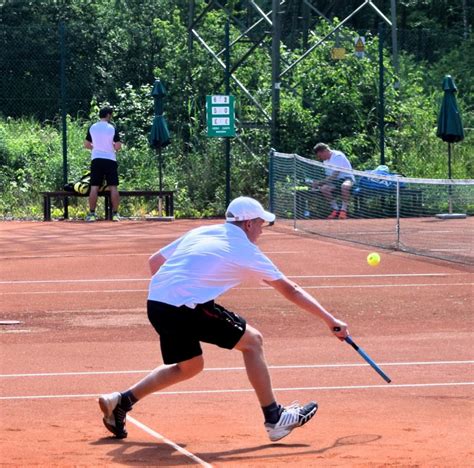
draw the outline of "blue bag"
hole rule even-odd
[[[364,171],[369,175],[361,177],[358,184],[361,190],[374,191],[381,193],[392,193],[396,191],[396,188],[398,175],[390,172],[387,166],[381,165],[374,170]],[[376,176],[389,176],[392,180],[384,179],[380,179],[376,177],[370,177],[370,173]],[[404,187],[405,185],[402,181],[400,184],[400,188]]]

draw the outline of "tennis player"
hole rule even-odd
[[[303,405],[295,404],[285,407],[277,403],[272,387],[270,375],[264,355],[262,334],[247,323],[243,317],[214,302],[216,298],[245,280],[263,281],[298,306],[320,318],[341,341],[348,335],[347,325],[333,316],[315,299],[296,284],[287,278],[256,245],[261,234],[264,223],[274,223],[275,215],[265,210],[259,202],[249,197],[238,197],[230,203],[226,212],[226,223],[201,227],[192,230],[152,255],[148,261],[153,276],[150,283],[147,307],[149,320],[159,335],[162,355],[164,363],[123,393],[116,392],[99,397],[99,404],[104,416],[103,421],[107,429],[118,438],[128,437],[125,427],[126,415],[137,401],[152,393],[194,376],[203,370],[204,364],[200,342],[210,343],[225,349],[236,349],[242,353],[248,378],[255,391],[263,411],[265,428],[271,441],[276,441],[288,435],[292,430],[305,424],[315,415],[318,407],[314,401]]]
[[[355,181],[354,175],[350,173],[352,167],[350,162],[343,152],[331,149],[326,143],[317,143],[313,149],[317,158],[326,165],[335,166],[342,169],[340,171],[327,168],[325,170],[326,177],[319,181],[314,182],[312,188],[319,190],[330,204],[332,210],[327,219],[347,219],[348,206],[353,185]],[[337,200],[338,193],[342,198],[340,210]]]
[[[93,222],[97,221],[96,208],[99,189],[105,177],[110,193],[112,208],[112,221],[120,221],[120,217],[118,213],[118,208],[120,200],[118,189],[119,180],[116,153],[122,147],[119,134],[116,128],[111,122],[113,111],[112,107],[105,107],[99,110],[99,116],[100,120],[89,127],[84,143],[84,147],[91,150],[91,176],[89,200],[89,206],[90,210],[86,218],[86,222]]]

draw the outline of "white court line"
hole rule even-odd
[[[40,259],[69,258],[102,257],[106,257],[111,256],[116,257],[139,256],[151,256],[152,252],[151,251],[146,253],[79,253],[71,253],[44,255],[18,255],[0,256],[0,260],[8,260],[31,259]],[[264,251],[265,254],[300,254],[306,252],[298,251]],[[110,239],[109,235],[107,238]]]
[[[196,462],[200,465],[208,468],[212,468],[212,465],[208,463],[167,438],[142,423],[131,416],[127,415],[127,421],[132,423],[153,437],[169,445],[177,451]]]
[[[43,373],[4,374],[0,374],[0,378],[38,377],[76,376],[97,375],[112,375],[135,374],[146,374],[151,372],[151,369],[147,370],[110,371],[89,371],[67,372]],[[318,364],[296,365],[270,365],[268,369],[300,369],[333,368],[364,367],[368,367],[370,364],[360,363],[337,363],[335,364]],[[381,366],[418,366],[441,365],[463,365],[474,364],[474,360],[459,360],[457,361],[425,361],[403,362],[384,362],[378,364]],[[237,367],[226,367],[204,368],[204,372],[242,371],[247,370],[242,366]]]
[[[449,287],[458,286],[472,286],[474,283],[432,283],[428,284],[420,283],[413,283],[411,284],[386,284],[364,285],[317,285],[319,286],[306,285],[301,288],[306,289],[335,289],[380,288],[397,288],[408,287],[412,288],[417,287],[436,287],[445,286]],[[148,289],[108,289],[106,290],[67,290],[45,291],[32,291],[10,292],[0,292],[0,296],[6,296],[19,295],[23,296],[28,295],[46,295],[51,294],[55,295],[66,294],[106,294],[129,293],[133,292],[138,293],[148,292]],[[231,293],[235,291],[244,290],[275,290],[270,286],[266,287],[236,287],[226,292]]]
[[[461,251],[470,252],[474,249],[468,248],[452,248],[450,249],[428,249],[429,251],[434,252],[448,252]]]
[[[400,277],[443,277],[463,275],[464,273],[414,273],[410,274],[364,274],[342,275],[288,275],[288,278],[304,278],[327,279],[364,278]],[[146,281],[150,281],[150,277],[146,278],[115,278],[73,279],[49,280],[20,280],[0,281],[0,284],[45,284],[56,283],[60,284],[67,283],[82,283],[105,282],[123,282]]]
[[[424,287],[455,286],[470,286],[474,285],[474,283],[413,283],[409,284],[389,284],[357,285],[319,285],[315,286],[311,285],[305,285],[301,287],[304,289],[338,289],[345,288],[349,289],[366,288],[386,288],[409,287]],[[248,287],[234,288],[228,292],[236,290],[273,290],[272,286],[266,287]]]
[[[467,382],[444,382],[415,384],[397,384],[363,385],[341,386],[324,386],[274,388],[274,391],[279,392],[308,391],[355,390],[380,389],[413,388],[425,388],[467,386],[473,386],[474,382],[471,381]],[[230,393],[249,393],[254,392],[254,388],[244,388],[240,389],[197,390],[169,391],[156,392],[152,394],[158,396],[181,395],[223,394]],[[0,400],[24,400],[47,399],[98,398],[101,394],[59,394],[57,395],[36,395],[14,396],[1,396]]]

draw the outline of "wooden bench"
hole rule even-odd
[[[143,190],[125,191],[121,191],[120,189],[119,194],[121,198],[126,197],[144,197],[146,198],[157,197],[157,206],[160,199],[164,199],[164,206],[166,217],[174,217],[174,191],[168,191]],[[74,192],[62,191],[48,191],[46,192],[41,192],[43,199],[43,205],[44,221],[51,221],[51,203],[52,199],[63,199],[65,204],[65,217],[67,220],[67,207],[69,198],[81,197],[86,199],[89,195],[82,195]],[[110,197],[110,192],[100,192],[98,195],[104,197],[105,213],[105,218],[108,220],[112,220],[112,213]]]

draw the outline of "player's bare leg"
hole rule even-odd
[[[347,214],[350,197],[352,188],[352,181],[348,180],[345,180],[341,186],[341,196],[342,202],[341,209],[339,215],[339,219],[345,219],[347,218]]]
[[[334,189],[333,185],[327,184],[323,184],[325,185],[322,185],[320,190],[326,200],[327,200],[331,207],[332,211],[328,217],[328,219],[333,219],[337,217],[338,216],[339,208],[336,200],[333,193]]]
[[[99,186],[92,186],[90,187],[89,200],[89,213],[86,218],[86,221],[90,222],[97,221],[97,217],[95,213],[97,202]]]
[[[245,333],[234,348],[242,352],[245,365],[248,377],[256,393],[262,407],[265,407],[276,401],[272,388],[271,379],[266,361],[264,356],[263,343],[263,336],[254,328],[248,325],[247,326]]]
[[[137,401],[154,392],[163,389],[181,381],[189,379],[202,371],[204,364],[202,356],[196,357],[176,364],[159,366],[144,378],[133,386],[128,390],[122,393],[116,392],[106,395],[102,395],[99,399],[99,405],[104,416],[103,420],[104,426],[119,439],[126,438],[128,434],[125,427],[127,412],[131,410],[133,406]]]
[[[300,405],[296,403],[287,407],[283,407],[276,402],[272,387],[270,376],[264,355],[263,346],[263,339],[261,334],[251,326],[248,325],[245,333],[235,348],[241,351],[243,355],[248,377],[256,393],[263,411],[265,419],[265,428],[271,441],[277,441],[290,434],[292,430],[303,425],[311,419],[316,413],[318,407],[315,402],[311,402],[304,406]]]
[[[152,393],[158,391],[182,381],[192,378],[203,370],[204,364],[204,360],[202,356],[198,356],[193,358],[176,364],[168,365],[163,365],[158,367],[140,381],[131,387],[130,390],[138,401],[139,400]]]
[[[111,204],[113,212],[117,212],[118,210],[120,199],[118,190],[117,186],[109,186],[110,196],[111,200]]]
[[[89,201],[89,208],[91,212],[95,212],[97,203],[98,193],[99,187],[97,186],[91,186],[90,188]]]

